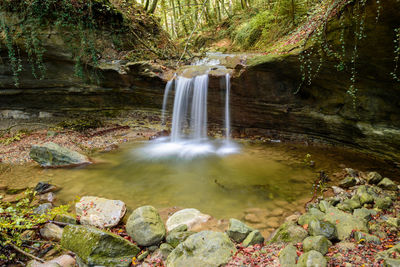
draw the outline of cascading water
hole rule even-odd
[[[208,85],[209,79],[207,70],[206,73],[190,78],[178,75],[175,75],[167,84],[164,93],[162,111],[162,122],[165,123],[165,115],[167,111],[167,103],[169,95],[174,88],[175,93],[173,106],[171,135],[167,138],[158,138],[151,144],[145,147],[141,154],[151,159],[176,157],[181,158],[190,159],[201,156],[212,155],[225,155],[239,152],[238,146],[230,140],[230,112],[229,108],[230,82],[230,76],[228,72],[225,76],[225,126],[226,138],[223,140],[211,140],[207,138],[207,105]],[[206,66],[216,66],[218,62],[215,60],[199,60],[196,65],[207,64]]]

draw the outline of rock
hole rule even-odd
[[[281,267],[292,267],[296,265],[297,257],[298,259],[297,252],[297,248],[290,244],[280,251],[279,256],[279,260]]]
[[[111,233],[89,226],[68,225],[64,229],[61,241],[61,245],[66,249],[70,250],[76,254],[86,264],[91,266],[95,265],[112,266],[130,266],[133,258],[141,251],[136,245],[121,237]]]
[[[354,231],[354,236],[355,240],[359,243],[362,243],[362,241],[370,243],[381,244],[380,239],[376,236],[366,233],[358,231],[356,231],[355,233]]]
[[[42,263],[38,261],[34,260],[32,260],[28,262],[26,266],[29,267],[61,267],[58,263],[52,262],[48,262]]]
[[[376,211],[365,208],[361,208],[359,209],[355,209],[353,213],[354,216],[364,220],[367,221],[371,220],[371,215],[375,215],[377,213]]]
[[[68,255],[63,255],[56,258],[49,261],[49,262],[53,262],[58,264],[63,267],[74,267],[76,262],[74,258],[72,256]]]
[[[375,257],[377,259],[383,259],[391,257],[394,253],[400,253],[400,243],[397,243],[396,245],[391,248],[388,249],[377,253]]]
[[[246,247],[253,245],[259,244],[263,244],[264,242],[264,238],[258,230],[254,230],[245,238],[243,242],[243,246]]]
[[[190,236],[182,243],[177,246],[169,255],[166,262],[166,266],[171,267],[175,267],[194,266],[198,267],[207,266],[220,266],[227,263],[231,259],[232,255],[236,252],[236,248],[227,235],[223,233],[210,231],[203,231]]]
[[[60,227],[55,224],[51,223],[46,223],[43,228],[40,229],[40,235],[44,238],[48,240],[60,241],[62,236],[63,230],[64,229]]]
[[[162,243],[164,244],[161,244],[159,249],[163,256],[164,260],[168,257],[168,256],[173,250],[175,248],[170,245],[166,243]]]
[[[41,203],[50,202],[48,203],[53,203],[56,199],[56,197],[54,193],[50,192],[47,193],[39,195],[40,196],[39,198],[39,202]]]
[[[369,184],[378,184],[383,178],[379,173],[375,172],[369,172],[366,178],[366,180],[367,180]]]
[[[52,204],[50,203],[45,203],[38,206],[38,207],[34,209],[34,213],[39,214],[45,214],[52,209]]]
[[[385,197],[381,198],[377,198],[375,201],[375,203],[374,207],[378,209],[385,210],[389,209],[392,206],[393,202],[391,198],[389,197]]]
[[[355,169],[350,168],[346,168],[344,169],[349,176],[354,177],[358,177],[358,175],[357,171],[353,170]]]
[[[330,207],[326,212],[324,219],[325,220],[336,226],[336,228],[339,240],[343,240],[349,237],[353,230],[365,231],[369,230],[367,228],[366,221],[350,214],[344,212],[334,207]]]
[[[185,224],[187,225],[189,230],[196,226],[206,222],[210,219],[211,219],[211,216],[202,213],[196,209],[184,209],[179,211],[175,213],[170,217],[168,219],[166,223],[167,230],[170,231],[176,227]]]
[[[190,236],[196,232],[186,231],[171,231],[171,232],[167,234],[166,241],[168,244],[175,248],[176,247]]]
[[[394,191],[398,190],[398,186],[391,180],[388,178],[383,178],[383,180],[378,183],[378,186],[383,189],[387,190]]]
[[[286,222],[280,226],[272,236],[269,242],[272,243],[296,243],[302,242],[308,235],[307,231],[294,223],[288,222]]]
[[[108,199],[90,196],[83,196],[80,200],[75,206],[77,215],[81,224],[84,225],[90,225],[95,226],[100,228],[116,226],[124,215],[126,211],[125,203],[119,200],[110,200]]]
[[[323,200],[321,201],[320,201],[318,205],[319,209],[323,212],[325,212],[331,207],[333,206],[328,202],[329,201]]]
[[[388,258],[384,259],[384,266],[387,267],[399,267],[400,265],[400,259],[393,259]]]
[[[32,240],[36,238],[36,232],[32,230],[26,230],[20,235],[20,239],[23,240]]]
[[[131,236],[133,240],[141,246],[147,246],[156,245],[164,239],[166,234],[166,230],[164,225],[159,214],[155,208],[151,206],[142,206],[133,211],[133,212],[129,217],[126,226],[127,233]]]
[[[42,145],[34,145],[32,146],[29,154],[32,159],[37,162],[44,167],[55,167],[72,166],[77,165],[90,164],[89,159],[85,156],[79,153],[60,146],[51,142],[49,142]]]
[[[143,260],[149,255],[149,251],[144,251],[144,252],[140,254],[137,258],[137,262],[138,260],[139,262]]]
[[[360,208],[361,206],[361,204],[358,198],[351,198],[353,199],[348,199],[344,201],[343,202],[338,204],[336,207],[341,210],[351,212],[355,209]]]
[[[313,250],[310,251],[305,253],[301,255],[296,266],[301,267],[323,267],[327,266],[327,262],[323,255],[320,252]]]
[[[342,180],[339,182],[339,186],[343,188],[348,188],[356,185],[357,183],[357,179],[354,177],[349,176],[347,177],[346,177]]]
[[[35,191],[39,194],[46,194],[46,193],[58,191],[60,188],[54,185],[50,184],[49,183],[44,181],[40,181],[35,187]]]
[[[226,232],[229,237],[233,240],[238,243],[240,243],[246,238],[248,234],[254,230],[255,229],[253,229],[242,222],[236,219],[231,218],[229,221],[229,227],[227,231]]]
[[[400,218],[388,217],[388,220],[387,218],[386,223],[390,225],[398,228],[399,226],[400,228]]]
[[[57,214],[55,218],[54,219],[55,221],[69,224],[77,224],[77,220],[72,216],[67,214]]]
[[[327,239],[332,240],[337,238],[337,231],[335,225],[326,221],[314,220],[310,222],[308,229],[310,235],[315,236],[319,236],[321,235],[326,237]]]
[[[321,236],[315,236],[307,237],[303,242],[303,248],[304,252],[307,252],[313,250],[320,252],[323,256],[324,255],[328,252],[329,247],[333,244],[324,236],[320,235]]]
[[[361,205],[373,203],[374,201],[374,200],[373,196],[367,193],[361,193],[359,197]]]

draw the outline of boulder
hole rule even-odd
[[[258,230],[254,230],[245,238],[243,242],[243,246],[246,247],[253,245],[259,244],[263,244],[264,242],[264,238]]]
[[[298,267],[323,267],[327,266],[327,262],[323,255],[320,252],[313,250],[310,251],[305,253],[301,255],[297,264]]]
[[[280,251],[279,256],[279,260],[281,267],[292,267],[296,265],[297,258],[298,258],[296,246],[295,248],[294,246],[290,244],[288,245]]]
[[[384,178],[383,180],[378,183],[378,186],[383,189],[387,190],[394,191],[398,190],[398,186],[391,180],[388,178]]]
[[[166,241],[168,244],[175,248],[176,247],[190,236],[194,234],[195,234],[195,232],[189,231],[175,231],[173,230],[167,234]]]
[[[68,225],[64,229],[61,241],[61,245],[66,249],[70,250],[76,254],[84,263],[90,266],[96,265],[109,266],[130,266],[133,258],[138,254],[140,250],[136,245],[121,237],[111,233],[89,226]]]
[[[175,267],[194,266],[198,267],[209,266],[220,266],[228,262],[236,251],[236,249],[234,245],[227,235],[223,233],[210,231],[203,231],[190,236],[182,243],[177,246],[169,255],[166,262],[166,266],[171,267]]]
[[[339,182],[339,186],[343,188],[348,188],[356,185],[357,183],[357,179],[354,177],[353,177],[350,176],[346,177]]]
[[[386,223],[392,226],[399,228],[400,226],[400,218],[390,217],[388,217],[386,221]]]
[[[306,252],[313,250],[320,252],[323,256],[324,255],[328,252],[329,247],[333,244],[324,236],[320,235],[321,236],[315,236],[307,237],[303,242],[303,251]]]
[[[55,224],[51,223],[46,223],[43,228],[40,229],[40,235],[45,239],[49,240],[60,241],[62,236],[63,230],[64,229],[60,227]]]
[[[361,209],[356,209],[353,211],[353,215],[356,217],[357,217],[366,221],[370,221],[372,219],[371,215],[374,215],[378,213],[374,210],[369,209],[365,208],[359,208]]]
[[[116,226],[124,215],[126,211],[125,203],[119,200],[112,200],[91,196],[83,196],[80,200],[75,206],[77,215],[81,224],[84,225],[90,225],[95,226],[100,228],[111,227]]]
[[[356,231],[355,233],[354,231],[354,236],[355,240],[359,243],[366,242],[370,243],[381,244],[379,237],[366,233],[358,231]]]
[[[360,218],[348,213],[342,211],[334,207],[327,208],[326,214],[324,220],[336,226],[337,233],[339,240],[343,240],[349,238],[353,230],[368,231],[366,221]]]
[[[272,236],[269,242],[272,243],[293,243],[291,244],[302,242],[308,235],[307,231],[303,228],[292,222],[286,222],[280,226]]]
[[[90,163],[89,159],[85,156],[77,152],[60,146],[51,142],[40,145],[34,145],[31,147],[30,154],[31,159],[37,162],[44,167],[57,167],[70,166],[81,165]]]
[[[326,237],[327,239],[332,240],[337,238],[337,231],[335,225],[329,222],[325,221],[318,220],[314,220],[310,222],[308,229],[310,235],[315,236],[319,236],[321,235]]]
[[[202,214],[199,210],[191,208],[189,209],[184,209],[176,212],[171,216],[168,219],[166,223],[167,230],[170,231],[178,226],[182,225],[183,224],[187,225],[189,230],[193,229],[194,227],[202,224],[208,221],[211,217],[210,215]]]
[[[359,197],[354,197],[356,198],[348,199],[344,200],[343,202],[338,204],[336,207],[341,210],[345,211],[349,211],[349,212],[353,211],[353,210],[361,207],[361,204],[359,199],[357,198]]]
[[[226,232],[229,237],[233,240],[238,243],[240,243],[247,237],[249,233],[253,231],[253,229],[242,222],[236,219],[231,218],[229,221],[229,227],[227,231]]]
[[[364,192],[359,195],[359,198],[361,205],[368,204],[370,204],[374,202],[374,197],[370,194],[366,192]],[[359,208],[358,206],[357,208]]]
[[[369,172],[366,178],[366,180],[367,180],[369,184],[378,184],[383,178],[379,173],[375,172]]]
[[[164,225],[159,214],[155,208],[151,206],[142,206],[133,211],[133,213],[129,217],[126,226],[127,233],[131,236],[133,240],[141,246],[148,246],[155,245],[159,243],[164,239],[166,234],[166,230]]]

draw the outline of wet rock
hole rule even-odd
[[[62,236],[63,230],[64,229],[60,227],[55,224],[51,223],[46,223],[43,228],[40,229],[40,235],[44,238],[48,240],[60,241]]]
[[[51,142],[49,142],[42,145],[34,145],[32,146],[29,154],[32,159],[37,162],[44,167],[58,167],[79,165],[88,164],[90,163],[89,159],[85,156],[79,153],[60,146]]]
[[[372,217],[371,216],[376,214],[377,212],[373,210],[365,208],[361,208],[359,209],[355,209],[353,213],[354,216],[364,220],[367,221],[371,220]]]
[[[191,209],[184,209],[179,211],[175,213],[170,217],[168,219],[166,223],[167,230],[170,231],[178,226],[182,225],[183,224],[187,225],[189,230],[193,229],[194,227],[202,224],[208,221],[211,217],[210,215],[202,214],[199,210],[190,208]]]
[[[34,209],[34,213],[39,214],[45,214],[52,209],[52,204],[50,203],[45,203],[38,206],[38,207]]]
[[[174,230],[168,233],[166,238],[166,242],[170,245],[175,248],[176,247],[182,242],[186,240],[189,236],[193,235],[196,232],[186,231],[175,231],[175,228]]]
[[[166,234],[166,230],[164,225],[159,214],[155,208],[151,206],[142,206],[133,211],[133,212],[129,217],[126,225],[126,229],[128,233],[132,238],[136,242],[141,246],[147,246],[156,245],[164,239]]]
[[[121,237],[111,233],[89,226],[68,225],[64,229],[61,241],[61,245],[66,249],[70,250],[76,254],[84,263],[90,266],[98,265],[107,266],[130,266],[133,258],[138,254],[140,250],[137,246]]]
[[[320,235],[321,236],[315,236],[307,237],[303,242],[303,248],[304,252],[307,252],[313,250],[320,252],[323,256],[324,255],[328,252],[329,247],[333,244],[324,236]]]
[[[264,238],[258,230],[254,230],[245,238],[243,242],[243,246],[246,247],[253,245],[259,244],[263,244],[264,242]]]
[[[273,235],[270,240],[269,242],[272,243],[293,243],[291,244],[302,242],[308,235],[307,231],[300,226],[296,225],[295,223],[287,222],[283,224],[282,224]]]
[[[375,203],[374,207],[378,209],[385,210],[389,209],[392,206],[393,202],[391,198],[389,197],[382,197],[384,198],[379,198],[375,199]]]
[[[254,230],[255,229],[253,229],[237,219],[231,218],[229,221],[229,228],[226,232],[229,237],[233,240],[238,243],[240,243],[246,238],[248,234]]]
[[[354,177],[349,176],[347,177],[346,177],[342,180],[339,182],[339,186],[343,188],[348,188],[356,185],[357,183],[357,179]]]
[[[313,250],[310,251],[305,253],[301,255],[298,261],[297,266],[300,267],[323,267],[327,266],[327,262],[323,255],[320,252]]]
[[[83,196],[80,200],[75,206],[77,215],[81,224],[84,225],[90,225],[95,226],[100,228],[116,226],[124,215],[126,211],[125,203],[119,200],[110,200],[108,199],[90,196]]]
[[[314,220],[310,222],[308,229],[310,235],[315,236],[319,236],[321,235],[326,237],[327,239],[332,240],[337,238],[337,231],[335,225],[329,222],[325,221],[318,220]]]
[[[77,220],[71,215],[65,214],[57,214],[55,218],[54,219],[55,221],[69,224],[77,224]]]
[[[223,233],[210,231],[203,231],[190,236],[182,243],[177,246],[169,255],[165,264],[169,267],[198,266],[220,266],[227,263],[231,259],[232,255],[236,252],[236,248],[227,235]]]
[[[383,189],[388,190],[394,191],[398,190],[398,186],[391,180],[388,178],[383,178],[383,180],[378,183],[378,186]]]
[[[298,259],[296,247],[290,244],[280,251],[279,256],[279,260],[281,267],[292,267],[296,265],[297,257]]]
[[[355,233],[354,231],[354,236],[355,240],[359,243],[366,242],[370,243],[381,244],[379,237],[366,233],[358,231],[356,231]]]
[[[353,230],[368,231],[366,221],[350,214],[342,211],[334,207],[331,207],[327,209],[324,219],[325,220],[336,226],[336,228],[339,240],[343,240],[349,237]]]
[[[375,172],[369,172],[366,178],[366,180],[367,180],[369,184],[378,184],[383,178],[379,173]]]

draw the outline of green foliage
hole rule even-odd
[[[8,137],[7,137],[0,139],[0,143],[4,145],[8,145],[16,141],[20,141],[22,138],[26,136],[27,132],[28,131],[22,130],[14,134]]]
[[[394,66],[395,64],[393,71],[389,74],[391,74],[392,78],[398,82],[400,82],[400,78],[397,73],[398,72],[398,68],[400,55],[400,28],[396,28],[394,31],[395,35],[394,42]]]
[[[62,122],[57,125],[60,127],[70,129],[81,132],[84,132],[90,129],[93,129],[98,128],[103,126],[103,122],[97,118],[89,117],[85,118],[85,117],[82,118],[74,119],[62,121]]]

